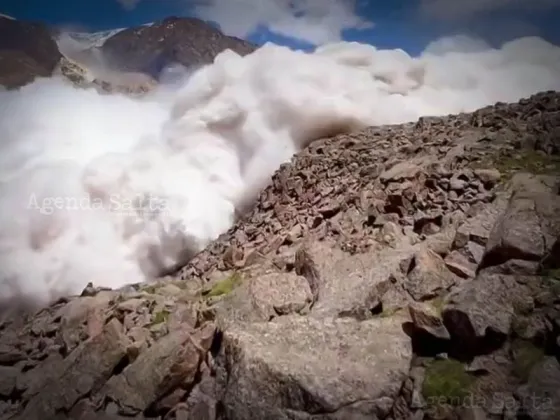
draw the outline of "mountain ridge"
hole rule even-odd
[[[104,71],[115,72],[140,73],[157,80],[162,70],[171,65],[198,66],[211,63],[219,52],[229,48],[243,55],[255,50],[256,46],[240,39],[224,35],[213,26],[199,19],[172,17],[138,26],[91,33],[70,32],[66,33],[55,30],[44,24],[0,17],[0,84],[9,89],[18,88],[30,83],[37,77],[48,77],[53,75],[63,56],[86,68],[91,67],[102,67]]]

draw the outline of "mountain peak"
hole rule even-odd
[[[106,40],[100,49],[110,66],[119,71],[135,71],[148,74],[157,79],[162,70],[172,64],[180,64],[188,67],[193,66],[198,66],[211,63],[220,52],[226,49],[230,49],[242,55],[247,54],[255,50],[256,46],[238,38],[227,36],[213,26],[199,19],[189,18],[169,17],[161,21],[120,31]]]

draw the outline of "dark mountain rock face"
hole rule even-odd
[[[190,18],[178,18],[172,17],[150,26],[143,26],[127,29],[116,34],[107,40],[100,49],[109,65],[118,70],[130,72],[141,72],[158,79],[162,70],[169,65],[178,63],[188,67],[210,64],[218,54],[226,49],[231,49],[240,54],[245,55],[255,50],[256,46],[237,38],[226,36],[217,29],[201,20]]]
[[[48,28],[44,24],[15,20],[0,16],[0,84],[8,89],[19,87],[31,82],[37,77],[50,77],[61,57],[59,50]]]

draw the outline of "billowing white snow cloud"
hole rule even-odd
[[[459,37],[434,41],[420,57],[414,59],[401,50],[378,50],[369,45],[344,42],[326,45],[311,55],[270,44],[243,58],[228,50],[220,54],[212,65],[206,66],[171,88],[162,87],[142,99],[115,94],[101,95],[94,90],[78,89],[59,79],[42,79],[17,91],[0,91],[0,293],[0,304],[20,298],[44,303],[63,295],[79,293],[88,282],[101,286],[118,287],[135,282],[147,281],[186,258],[185,250],[199,251],[231,225],[235,209],[248,197],[254,198],[280,164],[313,140],[338,130],[414,120],[423,115],[442,115],[472,110],[499,101],[513,101],[543,90],[560,90],[560,48],[537,38],[518,39],[494,50],[480,41]]]
[[[226,34],[239,37],[246,37],[260,25],[265,26],[270,30],[278,34],[303,40],[318,45],[342,40],[341,33],[344,29],[369,27],[373,24],[356,14],[356,0],[202,0],[188,1],[189,6],[194,4],[192,11],[199,18],[217,22]]]

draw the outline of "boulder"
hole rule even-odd
[[[404,333],[397,318],[374,319],[361,322],[351,318],[337,319],[328,318],[320,319],[291,315],[266,323],[256,323],[236,325],[224,333],[219,363],[218,382],[226,417],[234,420],[271,418],[278,419],[306,419],[318,416],[325,419],[381,419],[388,415],[403,383],[407,376],[412,353],[409,339]]]
[[[505,211],[498,219],[489,237],[481,268],[493,265],[501,264],[510,259],[540,261],[550,253],[557,239],[560,235],[560,196],[553,191],[543,183],[546,179],[530,176],[514,178],[514,188]]]
[[[560,418],[560,365],[557,359],[553,357],[545,357],[536,364],[532,369],[529,376],[528,383],[520,387],[517,391],[517,397],[520,403],[522,413],[535,420],[551,420]]]

